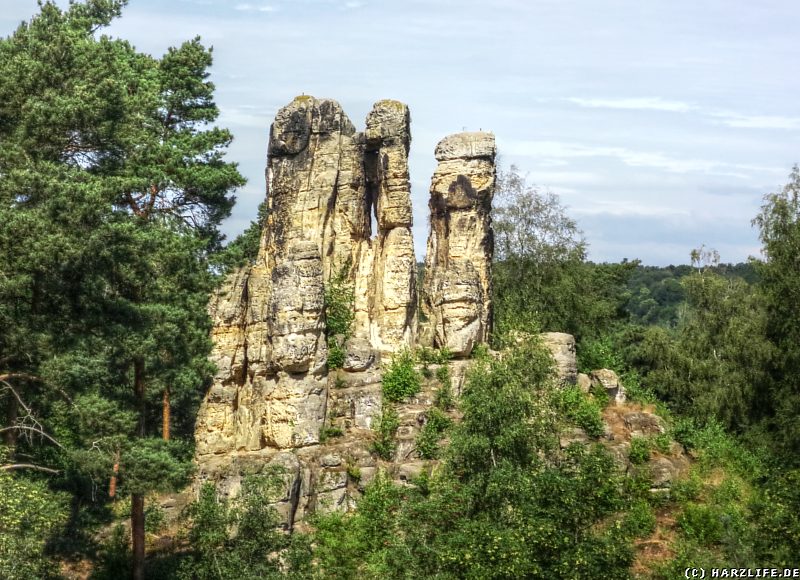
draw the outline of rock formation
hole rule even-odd
[[[320,505],[346,508],[349,489],[357,486],[346,475],[348,468],[358,469],[362,487],[375,471],[376,459],[369,451],[369,433],[382,409],[380,358],[417,345],[417,267],[412,235],[412,213],[408,166],[410,115],[407,105],[389,99],[376,103],[367,117],[365,131],[359,133],[335,101],[302,96],[279,111],[270,131],[266,176],[268,213],[256,261],[231,274],[211,301],[216,374],[198,415],[196,438],[200,479],[215,479],[221,490],[235,494],[243,476],[271,465],[281,466],[286,479],[286,494],[278,506],[289,526]],[[426,300],[435,343],[465,358],[476,344],[487,340],[491,322],[491,281],[492,234],[489,213],[495,180],[493,135],[466,132],[444,139],[435,150],[439,164],[431,190],[431,230]],[[398,407],[400,419],[397,460],[399,478],[418,472],[421,464],[414,454],[414,439],[435,396],[430,384],[417,397]],[[326,290],[335,278],[352,288],[352,322],[348,334],[331,336],[326,322]],[[453,363],[453,388],[458,394],[468,360]],[[328,363],[334,348],[341,354],[340,369],[333,371]],[[319,445],[330,430],[342,435],[335,442]]]
[[[556,364],[556,370],[558,378],[565,383],[574,384],[578,381],[575,338],[571,335],[565,333],[553,332],[539,334],[544,345],[551,353]]]
[[[427,245],[422,307],[431,329],[433,347],[446,347],[457,356],[468,356],[475,345],[487,341],[492,322],[492,295],[490,270],[493,252],[493,238],[490,213],[496,178],[494,159],[496,152],[494,136],[487,133],[462,133],[446,137],[436,146],[435,155],[439,163],[432,179],[430,204],[431,226]]]

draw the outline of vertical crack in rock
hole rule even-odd
[[[425,332],[426,341],[437,347],[448,347],[456,356],[467,357],[476,344],[487,341],[492,322],[491,264],[493,253],[493,238],[490,213],[496,178],[495,161],[496,150],[494,136],[488,133],[474,132],[449,135],[436,146],[435,154],[438,164],[432,179],[430,194],[430,230],[426,253],[422,308],[427,320]]]

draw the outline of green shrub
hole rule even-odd
[[[348,463],[346,467],[346,472],[350,480],[356,482],[360,481],[362,476],[360,468],[356,465]]]
[[[602,419],[601,407],[598,402],[584,393],[576,386],[567,386],[556,393],[555,397],[558,408],[568,419],[583,429],[591,437],[597,438],[605,432],[605,426]]]
[[[385,403],[382,410],[381,416],[375,427],[377,434],[376,438],[372,445],[372,451],[376,453],[379,457],[387,461],[392,460],[397,449],[397,445],[395,437],[399,424],[399,418],[395,409],[391,406]]]
[[[188,541],[192,551],[181,564],[177,577],[183,580],[202,578],[278,578],[282,563],[269,555],[287,547],[289,538],[278,529],[279,517],[272,503],[281,495],[283,486],[282,472],[276,469],[264,474],[245,478],[239,495],[232,499],[218,496],[213,484],[205,484],[201,489],[199,500],[187,507],[186,514],[189,519]]]
[[[416,449],[420,457],[424,459],[435,459],[438,455],[439,450],[438,443],[442,436],[442,433],[451,425],[452,421],[444,413],[435,407],[429,410],[426,415],[426,421],[424,426],[416,438]]]
[[[330,438],[339,437],[343,436],[344,432],[342,428],[338,426],[328,426],[321,429],[319,437],[320,443],[323,443]]]
[[[645,437],[633,437],[630,442],[629,460],[634,464],[642,464],[648,461],[650,457],[650,443]]]
[[[625,387],[626,396],[629,401],[646,405],[649,404],[656,404],[657,398],[652,390],[642,385],[642,379],[638,372],[634,371],[630,371],[622,374],[620,378]]]
[[[145,532],[153,534],[160,532],[166,526],[166,511],[157,503],[149,502],[145,509]]]
[[[329,338],[338,335],[349,337],[352,331],[352,326],[354,319],[354,292],[353,285],[348,280],[349,263],[344,265],[336,275],[331,278],[325,288],[324,295],[324,302],[326,318],[326,333]]]
[[[342,368],[345,362],[346,352],[343,346],[333,337],[328,339],[328,356],[327,363],[330,370],[334,370]]]
[[[609,395],[607,390],[601,385],[595,385],[590,389],[590,394],[594,399],[600,407],[602,409],[608,406],[611,401],[610,395]]]
[[[418,348],[415,353],[417,359],[420,363],[425,365],[430,364],[436,364],[443,365],[448,363],[452,358],[452,353],[446,346],[439,349],[435,349],[423,346]]]
[[[349,264],[345,264],[336,276],[333,276],[325,287],[324,296],[324,302],[326,321],[326,335],[328,339],[328,369],[340,369],[344,364],[346,353],[344,347],[345,341],[351,336],[354,319],[354,292],[353,285],[348,280]]]
[[[434,394],[434,405],[438,408],[447,411],[451,410],[456,405],[453,397],[452,390],[449,384],[441,384],[436,390]]]
[[[436,377],[439,382],[443,385],[450,386],[451,379],[449,367],[446,364],[439,367],[436,372]]]
[[[478,343],[473,349],[471,353],[471,358],[477,360],[488,360],[490,356],[490,352],[489,347],[486,343]]]
[[[626,514],[623,523],[623,529],[627,536],[639,538],[647,537],[655,531],[657,521],[654,511],[647,501],[641,499],[634,502]]]
[[[694,503],[688,503],[684,508],[683,512],[678,519],[679,526],[685,535],[689,538],[705,546],[721,543],[724,530],[720,510],[715,506],[706,505]]]
[[[674,482],[671,488],[671,497],[676,501],[680,503],[684,503],[695,500],[699,497],[703,489],[703,484],[701,479],[694,470],[688,478]]]
[[[605,336],[600,338],[586,339],[581,342],[577,351],[578,367],[581,372],[588,373],[593,370],[607,368],[621,373],[625,365],[623,358],[617,353],[610,337]]]
[[[655,435],[650,438],[651,443],[653,447],[661,453],[665,455],[669,454],[672,446],[672,440],[668,433],[663,433],[661,434]]]
[[[421,377],[414,367],[414,360],[411,354],[407,351],[403,351],[392,357],[392,361],[382,378],[382,387],[384,399],[391,402],[400,402],[418,393],[421,388]]]

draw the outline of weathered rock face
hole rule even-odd
[[[267,172],[268,214],[256,263],[231,275],[210,304],[215,347],[212,357],[219,371],[200,411],[196,432],[198,460],[233,453],[268,453],[317,444],[327,415],[328,397],[327,341],[325,334],[325,284],[342,273],[355,291],[353,336],[346,340],[345,371],[361,373],[376,365],[381,354],[412,345],[416,328],[416,260],[411,233],[412,219],[407,159],[410,140],[410,115],[407,106],[395,101],[379,101],[368,116],[366,133],[358,133],[337,102],[303,96],[280,110],[270,131]],[[369,429],[373,408],[380,410],[380,403],[362,396],[351,414],[354,425]],[[372,232],[370,213],[375,213],[378,232]],[[372,395],[381,378],[371,377]]]
[[[566,383],[575,384],[578,380],[575,339],[572,335],[565,333],[549,332],[540,334],[543,344],[551,353],[555,362],[558,378]]]
[[[427,245],[423,291],[423,309],[432,330],[431,335],[434,346],[448,348],[457,356],[468,356],[475,345],[487,341],[492,321],[491,263],[493,254],[493,238],[490,213],[495,184],[496,174],[494,161],[496,152],[494,136],[487,133],[461,133],[444,138],[438,145],[435,152],[438,165],[431,183],[430,217],[431,227]]]
[[[389,100],[377,102],[366,119],[366,131],[359,133],[335,101],[302,96],[279,111],[270,131],[267,171],[268,213],[256,262],[230,275],[210,304],[215,348],[211,356],[218,370],[200,411],[196,429],[198,480],[214,479],[223,493],[237,494],[242,478],[276,465],[284,469],[286,493],[277,506],[289,526],[315,509],[346,509],[354,494],[375,474],[377,459],[370,451],[371,430],[383,411],[380,358],[418,343],[416,271],[409,178],[410,115],[407,105]],[[467,356],[475,344],[487,340],[491,322],[491,281],[492,236],[489,214],[495,180],[493,135],[467,132],[444,139],[435,150],[439,164],[431,190],[432,221],[429,254],[428,304],[436,346],[448,346],[456,355]],[[411,477],[425,467],[416,454],[415,439],[435,396],[430,384],[416,398],[398,407],[400,421],[394,465],[398,479]],[[349,334],[326,336],[326,287],[335,278],[353,287],[353,324]],[[458,396],[469,360],[452,362],[452,390]],[[332,348],[341,354],[341,368],[332,372],[327,363]],[[320,444],[331,431],[341,435],[335,440]]]
[[[370,261],[371,275],[368,281],[366,301],[370,315],[369,338],[374,347],[384,352],[390,352],[413,344],[416,332],[416,260],[411,229],[413,225],[408,166],[408,154],[410,143],[410,114],[407,106],[396,101],[384,100],[376,103],[367,118],[365,136],[366,144],[364,162],[366,175],[367,195],[374,205],[378,231]]]
[[[605,389],[613,403],[616,404],[623,403],[626,399],[626,393],[623,385],[617,374],[613,370],[607,369],[598,369],[591,372],[589,376],[590,380],[590,387],[597,387]]]

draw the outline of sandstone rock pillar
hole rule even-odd
[[[431,332],[434,347],[448,347],[457,356],[467,357],[475,345],[488,340],[492,322],[491,264],[493,253],[493,238],[490,213],[496,178],[495,160],[496,150],[494,137],[491,133],[471,132],[448,136],[437,145],[435,152],[438,165],[432,178],[430,204],[430,231],[427,246],[422,308]]]
[[[416,261],[411,230],[413,224],[408,165],[408,155],[410,143],[410,114],[407,106],[397,101],[383,100],[375,104],[366,121],[364,162],[367,196],[373,208],[378,229],[374,243],[369,305],[371,322],[369,337],[374,347],[384,352],[392,352],[412,345],[416,334]]]

